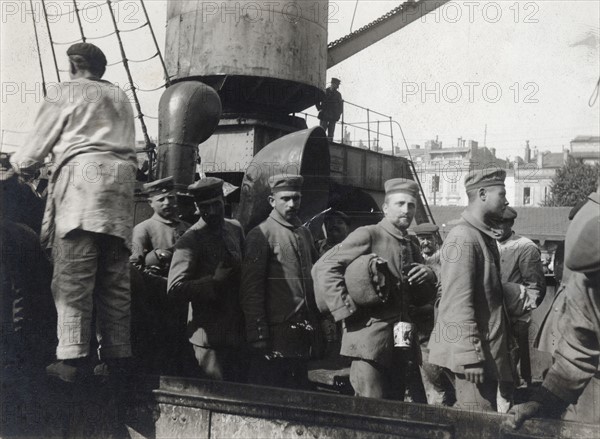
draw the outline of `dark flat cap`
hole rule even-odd
[[[334,83],[339,85],[341,83],[340,79],[334,77],[331,79],[331,83]]]
[[[348,226],[350,223],[350,217],[344,213],[340,211],[334,210],[330,210],[330,211],[326,213],[324,217],[324,221],[326,222],[331,219],[335,218],[339,218],[342,219]]]
[[[597,194],[592,194],[589,198],[588,202],[583,206],[575,216],[568,228],[565,240],[565,265],[571,270],[584,273],[591,273],[600,271],[600,204],[596,203]]]
[[[299,191],[302,189],[303,181],[303,177],[299,175],[278,174],[273,176],[269,178],[269,185],[271,189],[272,193],[283,191]]]
[[[506,220],[507,221],[516,219],[518,215],[516,210],[513,208],[509,206],[507,206],[503,213],[502,220]]]
[[[144,184],[143,187],[145,192],[148,196],[152,196],[166,193],[171,192],[174,188],[174,180],[172,176],[161,179],[153,181],[154,182]]]
[[[506,173],[504,170],[495,168],[491,168],[487,169],[470,170],[465,178],[464,183],[466,191],[487,187],[496,186],[504,186],[504,182],[506,177]]]
[[[439,227],[437,225],[430,223],[423,223],[419,224],[413,228],[414,233],[418,235],[421,234],[431,234],[435,233],[439,231]]]
[[[67,56],[74,55],[78,55],[86,59],[92,66],[104,69],[107,65],[107,61],[103,51],[93,44],[87,43],[76,43],[69,47],[67,51]]]
[[[210,202],[223,197],[223,185],[224,181],[222,179],[214,177],[207,177],[197,181],[194,183],[188,186],[188,192],[194,197],[195,201],[203,203]]]
[[[415,181],[403,178],[396,178],[388,180],[384,183],[385,193],[387,195],[398,193],[405,193],[417,198],[419,197],[419,186]]]

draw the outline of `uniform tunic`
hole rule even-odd
[[[240,275],[244,242],[243,230],[237,221],[226,219],[221,230],[215,231],[209,228],[201,218],[176,243],[168,278],[168,294],[177,300],[190,301],[188,316],[188,333],[190,343],[198,346],[215,348],[236,346],[242,341],[242,316],[239,300]],[[228,279],[221,283],[216,283],[211,279],[220,262],[226,267],[233,268],[232,272]]]
[[[325,94],[319,105],[317,105],[317,109],[320,110],[317,117],[321,120],[332,121],[338,121],[343,113],[343,101],[342,96],[340,92],[329,87],[325,90]]]
[[[385,218],[376,225],[361,227],[352,232],[343,242],[326,253],[316,264],[314,270],[316,288],[324,298],[336,321],[345,320],[342,339],[341,355],[373,361],[388,367],[393,360],[393,324],[400,320],[402,312],[402,299],[393,295],[386,304],[367,308],[359,308],[348,294],[345,286],[344,275],[347,266],[360,256],[373,253],[388,261],[389,272],[401,279],[403,267],[414,262],[423,264],[423,260],[419,246]]]
[[[558,326],[562,337],[553,356],[555,361],[546,376],[540,392],[535,399],[544,403],[555,400],[557,405],[577,404],[571,407],[564,418],[581,422],[599,423],[598,412],[600,405],[598,398],[600,383],[599,361],[600,357],[600,297],[598,289],[599,276],[587,276],[581,273],[571,272],[565,283],[566,304],[564,313]],[[586,398],[582,400],[584,389]]]
[[[172,249],[177,241],[186,231],[191,226],[187,223],[176,219],[168,220],[155,213],[152,217],[136,225],[133,230],[132,249],[132,253],[130,261],[136,262],[145,257],[146,254],[155,249],[161,249],[165,250]]]
[[[248,233],[246,244],[246,252],[243,267],[241,295],[242,306],[246,320],[247,337],[249,342],[270,338],[273,334],[273,327],[290,320],[302,311],[307,311],[308,305],[314,302],[314,294],[311,273],[312,263],[318,258],[310,231],[297,220],[290,223],[274,210],[267,219]]]
[[[513,233],[509,238],[502,242],[498,241],[498,245],[500,257],[501,273],[502,282],[506,287],[510,288],[512,284],[518,288],[519,284],[525,286],[526,290],[526,296],[523,301],[524,309],[526,311],[536,308],[538,303],[541,301],[545,293],[545,280],[540,252],[534,242],[527,238],[517,235]],[[527,313],[525,316],[518,320],[530,321],[530,313]]]
[[[503,305],[503,291],[501,282],[498,250],[496,242],[496,236],[488,226],[465,211],[462,215],[462,219],[449,233],[443,245],[441,253],[442,269],[442,293],[436,325],[429,341],[429,362],[450,369],[453,373],[463,374],[465,365],[484,363],[486,379],[513,382],[512,368],[508,349],[507,320]]]

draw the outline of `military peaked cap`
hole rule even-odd
[[[476,189],[494,186],[504,186],[504,182],[506,177],[506,172],[501,169],[488,168],[490,169],[478,169],[469,171],[464,181],[465,188],[467,192]]]
[[[269,185],[271,189],[272,193],[283,191],[299,191],[302,189],[303,181],[303,177],[299,175],[293,175],[279,174],[273,176],[269,178]]]
[[[340,79],[334,77],[334,78],[331,79],[331,83],[334,84],[338,84],[338,85],[341,83]]]
[[[153,196],[170,192],[174,189],[174,180],[172,176],[157,180],[150,183],[147,183],[143,185],[144,190],[148,196]]]
[[[388,180],[384,183],[385,193],[387,195],[398,193],[405,193],[417,198],[419,197],[419,186],[415,181],[403,178],[396,178]]]
[[[214,177],[207,177],[197,181],[194,183],[188,186],[188,192],[194,197],[195,201],[203,203],[210,202],[223,197],[223,185],[224,181],[222,179]]]
[[[324,222],[326,222],[331,219],[336,218],[336,217],[342,219],[348,226],[350,223],[350,217],[344,213],[340,211],[335,210],[331,210],[326,213],[324,218]]]
[[[421,223],[414,227],[413,230],[417,235],[422,234],[431,234],[435,233],[439,231],[439,227],[437,225],[430,223]]]

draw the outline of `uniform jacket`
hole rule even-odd
[[[188,223],[175,219],[171,221],[164,218],[155,213],[152,217],[136,225],[133,230],[132,247],[132,254],[129,261],[135,262],[142,261],[146,254],[155,249],[160,249],[167,250],[172,249],[177,241],[187,230],[190,226]]]
[[[48,195],[41,234],[42,242],[51,246],[55,232],[62,238],[72,230],[79,229],[97,233],[109,234],[123,239],[129,249],[133,224],[133,201],[137,162],[135,150],[135,132],[133,112],[128,97],[120,88],[105,80],[81,78],[58,84],[57,98],[44,100],[28,140],[11,158],[14,167],[28,168],[40,163],[51,153],[53,157],[52,175],[48,187]]]
[[[319,105],[317,105],[317,109],[320,110],[318,116],[319,120],[338,121],[343,113],[343,101],[342,96],[340,92],[329,87],[325,90],[325,94]]]
[[[512,284],[517,287],[523,285],[526,289],[526,293],[523,299],[523,311],[527,313],[518,320],[530,321],[530,311],[536,308],[543,298],[546,290],[545,279],[540,251],[534,242],[527,238],[514,234],[504,241],[498,241],[498,245],[500,257],[501,277],[505,288],[512,288]]]
[[[196,346],[211,347],[234,346],[242,341],[243,319],[239,302],[239,290],[244,238],[242,228],[238,222],[226,219],[222,229],[216,232],[209,229],[201,218],[176,243],[168,278],[168,294],[177,300],[189,301],[188,322],[188,333],[190,342]],[[234,268],[231,275],[225,282],[218,284],[211,280],[216,268],[222,261],[226,267]]]
[[[600,297],[598,283],[600,277],[596,274],[595,279],[582,273],[572,272],[566,282],[566,302],[565,311],[559,325],[559,329],[562,336],[553,355],[555,361],[544,380],[543,387],[564,401],[570,403],[575,403],[585,387],[598,371],[600,355]]]
[[[503,305],[503,293],[496,236],[488,226],[465,211],[462,215],[462,219],[449,233],[442,247],[441,255],[442,267],[442,292],[436,325],[429,341],[429,362],[447,368],[456,373],[464,373],[464,366],[483,362],[487,379],[493,379],[503,381],[513,381],[511,362],[509,355],[507,317]]]
[[[312,263],[318,258],[310,231],[299,222],[289,223],[274,210],[267,219],[248,233],[242,275],[241,300],[246,322],[247,337],[249,342],[271,338],[274,326],[290,320],[302,310],[307,311],[307,307],[314,302],[314,295],[311,274]]]
[[[385,304],[372,307],[359,308],[347,293],[344,277],[346,267],[360,256],[373,253],[388,261],[390,272],[400,280],[403,267],[413,262],[424,263],[418,244],[384,218],[378,224],[358,228],[353,232],[339,245],[333,248],[323,255],[315,265],[313,272],[315,287],[320,297],[324,297],[328,307],[336,321],[344,320],[341,355],[375,361],[383,365],[390,365],[393,349],[393,324],[400,320],[403,307],[408,303],[397,290]]]

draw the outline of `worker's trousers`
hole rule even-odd
[[[55,237],[53,248],[53,256],[54,268],[52,284],[52,291],[57,312],[57,333],[58,339],[57,356],[58,360],[79,358],[89,356],[93,309],[95,305],[96,317],[96,334],[99,346],[99,355],[100,359],[131,357],[130,334],[130,278],[128,262],[129,253],[122,239],[111,235],[101,234],[80,230],[73,230],[63,238]]]

